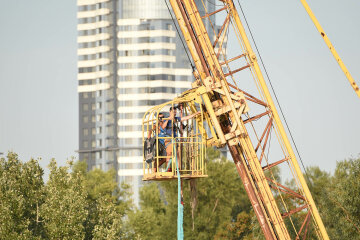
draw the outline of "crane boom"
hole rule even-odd
[[[359,98],[360,98],[360,90],[352,76],[345,65],[335,49],[330,40],[323,29],[306,1],[307,0],[300,0],[303,6],[317,29],[321,35],[325,43],[333,55],[335,59],[347,78],[350,84]]]
[[[208,125],[215,133],[209,141],[213,144],[219,146],[227,145],[249,198],[266,239],[291,239],[292,236],[306,238],[310,221],[313,220],[313,228],[319,239],[329,239],[323,223],[300,168],[296,158],[258,64],[256,56],[247,37],[239,16],[232,0],[221,0],[223,7],[209,14],[203,2],[202,11],[205,15],[201,16],[198,8],[199,0],[169,0],[196,68],[194,75],[197,80],[193,86],[197,88],[196,92],[202,99],[209,118]],[[298,190],[294,190],[280,184],[272,175],[271,168],[286,162],[294,172],[295,181],[298,185]],[[237,74],[247,69],[250,71],[256,81],[260,95],[259,99],[239,88],[235,80]],[[226,31],[231,25],[244,51],[229,60],[223,51],[223,47]],[[266,144],[270,141],[269,136],[273,128],[285,157],[272,163],[269,162],[265,153]],[[216,38],[212,42],[204,25],[205,20],[211,21],[211,16],[220,12],[226,13],[226,17],[220,30],[215,34]],[[261,138],[254,139],[249,132],[255,120],[262,119],[268,117],[265,129],[262,133]],[[248,113],[248,103],[265,108],[264,112],[251,117]],[[299,214],[302,218],[301,223],[296,227],[291,218],[294,214]],[[291,209],[283,198],[283,194],[292,198],[291,202],[293,209]],[[241,61],[244,66],[239,65],[236,61]],[[294,231],[288,229],[292,224]],[[231,70],[232,66],[237,69]],[[267,175],[265,171],[270,171]]]

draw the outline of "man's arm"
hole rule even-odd
[[[201,113],[200,111],[199,111],[195,113],[187,116],[185,117],[181,117],[181,120],[179,121],[185,121],[190,119]]]

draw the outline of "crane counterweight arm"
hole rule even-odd
[[[325,32],[316,18],[314,14],[309,6],[306,1],[307,0],[300,0],[306,11],[310,17],[314,24],[317,29],[321,35],[325,43],[328,47],[333,55],[335,59],[344,73],[355,92],[358,96],[360,99],[360,90],[358,86],[348,70],[340,57],[334,47],[325,33]]]

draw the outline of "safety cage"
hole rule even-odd
[[[194,99],[190,99],[185,97],[178,97],[173,100],[151,108],[144,114],[142,125],[144,149],[143,154],[143,180],[157,180],[176,179],[179,173],[181,178],[189,179],[192,178],[207,177],[206,172],[205,153],[206,155],[206,133],[204,127],[204,115],[202,105]]]

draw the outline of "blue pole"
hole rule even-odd
[[[183,224],[183,211],[184,209],[182,204],[181,203],[181,181],[180,174],[178,166],[177,156],[176,151],[175,145],[174,143],[174,148],[175,162],[177,171],[178,185],[178,210],[177,229],[177,238],[178,240],[182,240],[184,239]]]

